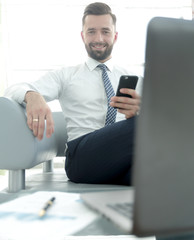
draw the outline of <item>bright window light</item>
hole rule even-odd
[[[4,75],[5,87],[21,81],[33,81],[46,72],[64,66],[73,65],[84,61],[86,57],[85,49],[80,35],[81,29],[81,20],[84,9],[91,1],[84,0],[80,1],[76,0],[2,0],[1,7],[1,27],[2,39],[1,44],[3,47],[4,58],[0,60],[4,63],[4,67],[5,71]],[[143,69],[145,45],[146,31],[147,25],[150,19],[155,16],[160,16],[191,19],[192,15],[192,11],[191,0],[115,0],[103,1],[110,5],[113,12],[117,15],[117,19],[118,40],[113,51],[114,60],[120,65],[139,74],[143,74]]]

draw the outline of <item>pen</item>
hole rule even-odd
[[[53,197],[47,202],[46,202],[45,206],[40,210],[39,215],[41,217],[42,217],[46,214],[46,210],[47,211],[49,207],[51,207],[55,199],[55,197]]]

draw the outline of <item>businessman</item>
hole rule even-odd
[[[35,82],[18,84],[7,89],[5,96],[11,97],[19,103],[26,103],[27,119],[27,124],[37,138],[41,141],[46,125],[46,136],[50,138],[54,131],[54,124],[51,111],[47,104],[48,101],[58,99],[65,117],[67,124],[68,141],[67,146],[65,168],[67,175],[71,181],[78,183],[115,184],[131,185],[131,172],[133,161],[134,135],[136,116],[140,109],[140,94],[135,90],[124,88],[119,91],[132,96],[132,98],[115,96],[115,92],[117,88],[119,79],[121,75],[130,75],[129,71],[114,65],[112,57],[112,51],[118,37],[118,33],[116,29],[116,17],[112,12],[110,7],[106,4],[98,2],[87,5],[85,9],[82,20],[82,26],[81,37],[88,55],[87,61],[82,64],[70,67],[65,67],[59,70],[48,73]]]

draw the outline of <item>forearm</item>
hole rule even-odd
[[[5,97],[7,97],[11,98],[17,102],[21,104],[24,102],[26,93],[29,91],[33,91],[38,92],[42,95],[47,102],[54,100],[59,98],[60,92],[60,91],[62,88],[61,84],[60,83],[60,76],[57,75],[57,73],[48,73],[42,77],[38,80],[34,82],[30,83],[19,83],[11,86],[7,88],[4,94]]]
[[[26,93],[28,91],[37,91],[31,86],[29,85],[31,84],[17,84],[13,85],[7,88],[4,93],[4,97],[8,97],[14,100],[20,104],[22,104],[24,102]]]

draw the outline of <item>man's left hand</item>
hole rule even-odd
[[[123,88],[119,90],[121,93],[131,95],[132,98],[126,97],[119,97],[115,96],[111,98],[110,106],[115,107],[119,110],[117,111],[125,115],[126,119],[130,118],[136,115],[140,110],[140,105],[141,101],[140,97],[135,90],[131,89]]]

